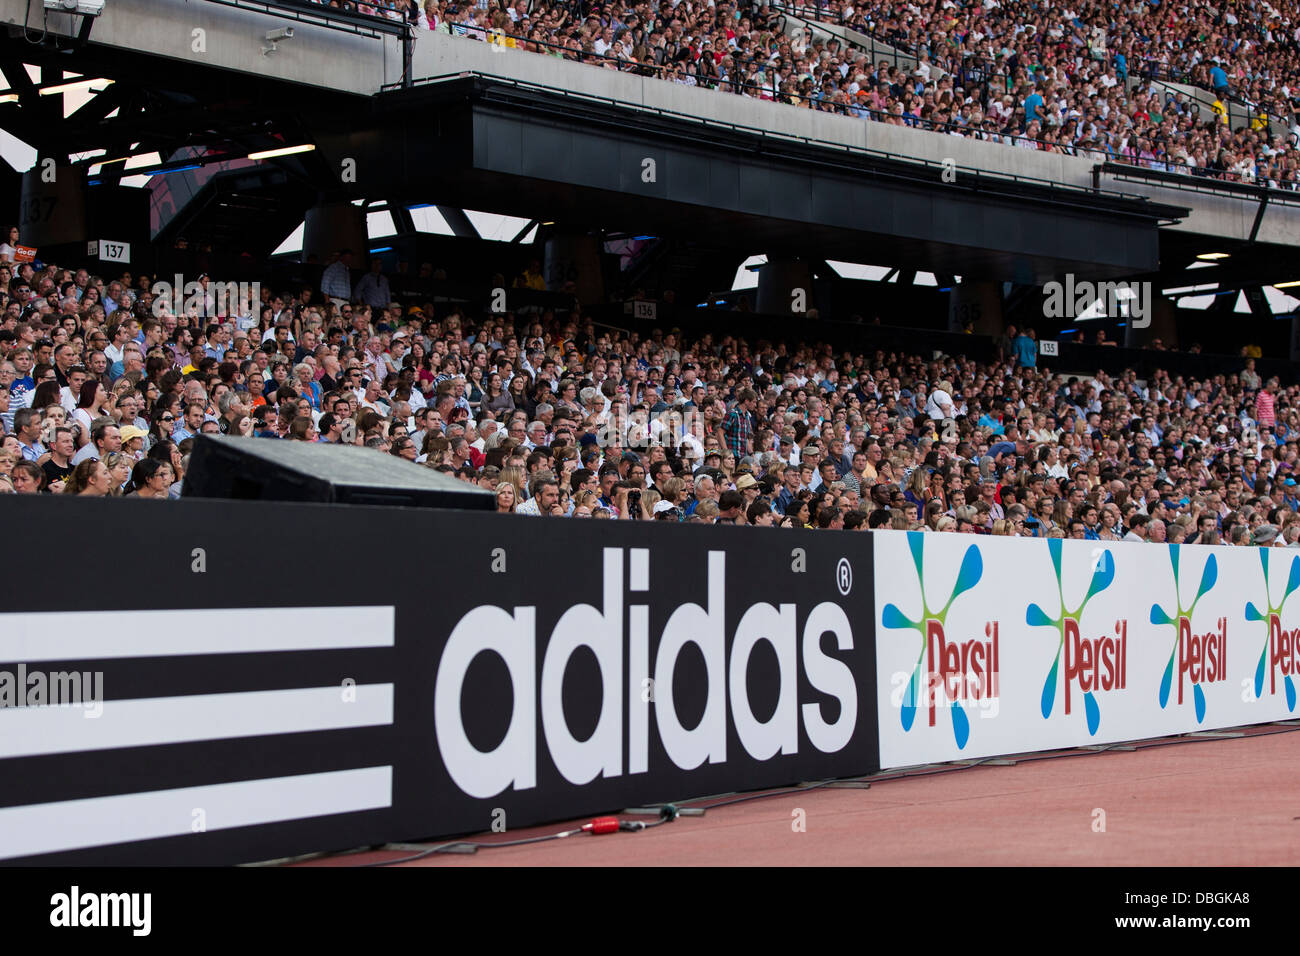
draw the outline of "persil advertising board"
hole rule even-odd
[[[1279,720],[1295,716],[1300,610],[1300,555],[1295,550],[990,537],[912,532],[877,532],[875,538],[878,709],[882,768],[1122,741]]]

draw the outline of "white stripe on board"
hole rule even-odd
[[[102,713],[96,718],[94,705],[0,707],[0,759],[15,757],[315,731],[393,724],[393,683],[354,685],[346,689],[341,686],[103,701]]]
[[[298,651],[392,646],[394,642],[394,606],[349,607],[233,608],[150,610],[22,612],[0,614],[0,662],[107,659],[257,652]]]
[[[0,858],[12,858],[195,833],[201,818],[204,830],[211,831],[390,807],[392,802],[392,766],[319,773],[4,808],[0,809]]]

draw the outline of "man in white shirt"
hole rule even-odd
[[[111,365],[123,361],[123,348],[130,339],[130,331],[127,323],[120,323],[116,329],[111,342],[103,350]]]
[[[390,414],[391,408],[389,401],[383,393],[381,381],[371,378],[367,383],[364,391],[359,401],[359,406],[375,411],[385,418]]]
[[[77,409],[81,387],[88,378],[88,373],[83,366],[78,365],[69,369],[67,377],[69,385],[60,388],[60,402],[69,416]]]

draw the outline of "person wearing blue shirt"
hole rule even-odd
[[[1284,487],[1284,492],[1283,497],[1285,506],[1293,511],[1300,507],[1300,497],[1296,493],[1297,483],[1293,478],[1287,477],[1282,483]]]
[[[1044,103],[1043,98],[1036,89],[1026,98],[1024,106],[1026,124],[1039,119],[1038,111],[1041,109]]]
[[[1211,67],[1210,73],[1211,83],[1216,94],[1228,92],[1228,78],[1226,72],[1217,64]]]
[[[9,385],[10,403],[10,410],[5,415],[6,427],[12,429],[13,413],[20,408],[29,407],[36,385],[35,379],[27,372],[32,366],[33,360],[31,350],[23,350],[15,353],[13,365],[16,369],[13,371],[14,377]]]
[[[1032,330],[1022,330],[1013,343],[1013,349],[1020,368],[1036,368],[1037,344],[1031,334]]]

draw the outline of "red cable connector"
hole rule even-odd
[[[614,816],[604,816],[595,818],[588,823],[582,826],[583,831],[595,834],[600,834],[617,832],[620,828],[620,822],[618,818]]]

